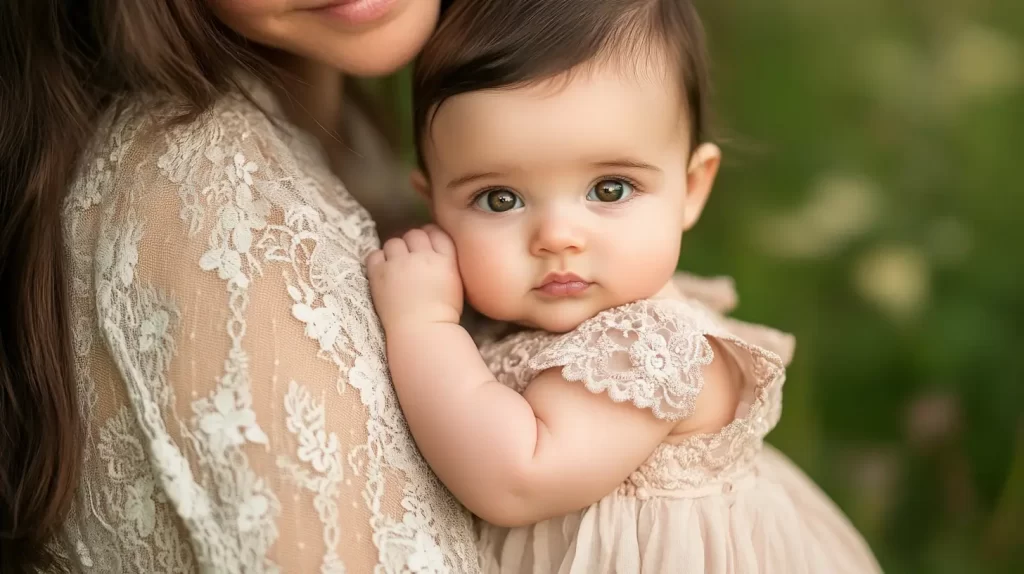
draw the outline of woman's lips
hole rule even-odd
[[[353,26],[363,25],[379,19],[387,15],[397,4],[398,0],[339,0],[315,10]]]

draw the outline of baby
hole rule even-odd
[[[880,570],[867,546],[835,505],[785,457],[762,442],[778,420],[791,338],[771,329],[743,324],[720,316],[733,297],[728,285],[675,277],[682,237],[697,223],[713,185],[722,155],[708,137],[708,74],[702,26],[690,0],[462,0],[455,3],[416,67],[415,112],[421,167],[414,184],[429,201],[436,224],[390,241],[367,259],[372,294],[387,337],[388,358],[399,399],[422,454],[452,493],[480,518],[480,560],[486,572],[654,573],[673,572],[874,572]],[[478,347],[460,323],[464,300],[485,316],[522,327],[518,333]]]

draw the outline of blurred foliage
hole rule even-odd
[[[787,381],[783,421],[769,439],[802,466],[836,501],[870,541],[887,573],[937,573],[1024,572],[1024,359],[1017,358],[1024,346],[1024,198],[1017,162],[1024,149],[1024,2],[1017,0],[724,0],[700,2],[711,42],[718,114],[727,162],[701,224],[685,238],[681,266],[696,273],[732,275],[739,284],[742,318],[773,325],[798,335],[798,352]],[[373,84],[379,98],[398,109],[409,151],[408,71]]]

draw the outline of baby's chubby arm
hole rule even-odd
[[[485,520],[501,526],[525,525],[582,508],[609,493],[643,462],[672,430],[674,425],[628,403],[615,403],[605,394],[593,394],[580,383],[566,382],[555,369],[543,373],[532,381],[523,396],[497,382],[485,364],[469,334],[459,324],[463,298],[454,244],[440,228],[430,226],[391,240],[367,259],[372,296],[387,336],[387,350],[394,386],[417,445],[437,475],[466,507]]]

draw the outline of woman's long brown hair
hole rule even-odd
[[[184,103],[185,117],[199,114],[233,86],[236,68],[256,66],[256,61],[210,14],[206,0],[165,0],[153,3],[134,0],[1,0],[0,5],[0,573],[28,572],[35,567],[45,568],[55,559],[48,550],[48,541],[58,532],[71,504],[80,478],[83,437],[74,375],[61,218],[62,203],[85,145],[95,136],[99,115],[124,95],[137,92],[162,94]]]

